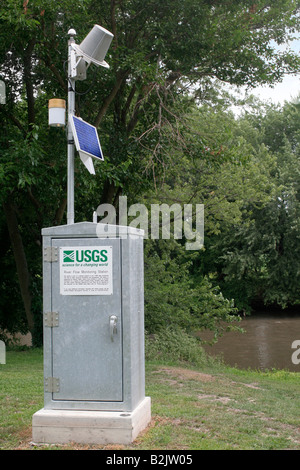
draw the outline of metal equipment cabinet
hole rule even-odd
[[[36,441],[51,442],[79,441],[84,442],[131,442],[137,433],[148,424],[150,417],[150,399],[145,396],[144,352],[143,231],[134,228],[84,222],[42,229],[43,241],[44,374],[44,408],[33,416],[33,433]],[[82,437],[82,425],[76,424],[81,430],[80,436],[71,432],[76,417],[81,421],[90,418],[89,436]],[[121,426],[136,430],[125,438],[120,431]],[[107,434],[103,431],[103,418],[106,423],[104,427],[111,428]],[[112,428],[119,419],[118,432]],[[52,423],[54,415],[56,420],[55,430]],[[58,439],[58,434],[64,435]]]

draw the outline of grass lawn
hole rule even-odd
[[[0,364],[0,449],[70,449],[183,450],[263,450],[300,449],[300,417],[299,396],[300,374],[283,371],[257,372],[234,369],[210,361],[202,366],[193,367],[183,363],[146,361],[146,394],[152,399],[152,421],[148,428],[140,434],[135,442],[129,446],[81,446],[73,443],[63,446],[36,446],[31,441],[31,422],[33,413],[43,407],[43,365],[42,350],[34,349],[23,351],[8,351],[5,365]]]

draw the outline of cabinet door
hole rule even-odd
[[[52,329],[52,359],[53,377],[59,378],[59,391],[53,394],[53,400],[116,401],[123,401],[122,331],[120,239],[52,239],[52,246],[58,248],[58,262],[52,263],[52,312],[58,312],[59,318],[59,326]]]

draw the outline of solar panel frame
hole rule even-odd
[[[77,151],[78,151],[99,160],[103,161],[104,159],[96,127],[73,115],[72,115],[70,119],[73,136]]]

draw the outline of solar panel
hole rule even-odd
[[[77,117],[71,115],[71,125],[75,143],[78,152],[79,151],[80,155],[85,154],[92,157],[102,160],[104,160],[96,128],[88,123]]]

